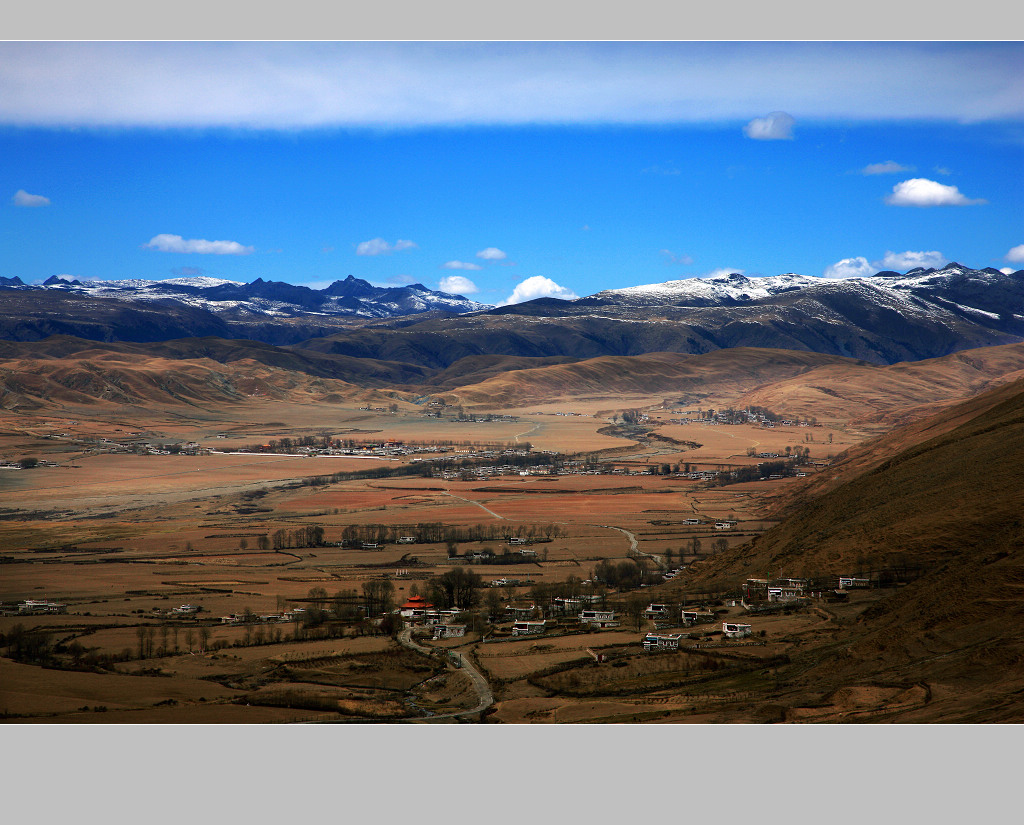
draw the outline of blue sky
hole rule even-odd
[[[260,278],[320,286],[350,274],[383,285],[418,282],[496,304],[548,294],[563,296],[726,271],[842,277],[956,260],[973,267],[1024,268],[1024,43],[684,43],[1,43],[0,50],[0,275],[35,283],[57,274],[93,279],[168,278],[196,273],[246,282]]]

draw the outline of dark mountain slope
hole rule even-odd
[[[885,570],[906,571],[912,582],[887,592],[852,623],[838,628],[830,644],[803,653],[784,674],[788,689],[826,691],[861,682],[909,684],[922,681],[942,683],[949,699],[937,717],[950,721],[1005,721],[1024,718],[1024,513],[1024,381],[989,392],[917,426],[921,435],[945,429],[944,423],[969,415],[965,422],[904,449],[801,507],[791,502],[789,518],[748,545],[693,566],[689,580],[690,588],[740,582],[750,575],[822,576]],[[939,707],[919,712],[922,720],[940,712]]]

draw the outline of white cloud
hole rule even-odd
[[[442,267],[446,269],[463,270],[482,270],[481,266],[475,263],[469,262],[464,262],[456,260],[452,260],[443,264]]]
[[[356,247],[356,254],[363,256],[371,256],[382,255],[410,249],[417,248],[417,244],[409,240],[404,240],[400,239],[392,244],[380,237],[359,243]]]
[[[879,270],[904,271],[915,268],[940,268],[950,260],[939,251],[908,251],[897,253],[888,250],[882,260],[875,262]]]
[[[465,276],[457,275],[446,276],[440,280],[439,285],[440,290],[445,293],[466,295],[478,292],[479,290],[475,283]]]
[[[19,189],[12,198],[12,202],[17,206],[24,207],[36,207],[49,206],[51,203],[50,199],[42,195],[30,194],[23,189]]]
[[[792,129],[795,122],[794,118],[785,112],[772,112],[764,117],[751,120],[743,129],[745,135],[749,138],[760,140],[789,140],[793,138]]]
[[[1015,270],[1011,267],[1002,267],[999,271],[1006,275],[1014,274]]]
[[[476,252],[476,257],[486,260],[504,260],[507,256],[505,252],[495,247],[489,247]]]
[[[543,297],[552,297],[567,300],[572,300],[579,297],[571,290],[561,286],[549,278],[542,276],[533,276],[517,284],[512,293],[506,300],[505,304],[515,304]]]
[[[983,204],[987,202],[983,199],[970,199],[963,195],[956,186],[946,185],[924,178],[913,178],[894,185],[892,194],[885,197],[886,204],[897,206],[927,207],[942,206],[961,206]]]
[[[397,274],[386,279],[386,283],[390,286],[403,286],[411,284],[415,282],[414,278],[406,274]]]
[[[886,162],[870,164],[866,166],[861,170],[861,174],[866,175],[874,175],[906,172],[913,171],[913,167],[903,165],[891,160]]]
[[[201,239],[184,239],[181,235],[165,234],[158,234],[141,247],[163,252],[198,254],[233,255],[248,255],[255,251],[253,246],[245,246],[237,242],[224,240],[212,241]]]
[[[711,278],[726,277],[732,274],[744,274],[744,270],[736,268],[719,268],[709,272],[699,277],[704,278]]]
[[[870,261],[861,256],[841,260],[823,270],[823,277],[835,279],[869,277],[880,271],[886,270],[903,272],[916,268],[940,268],[949,261],[948,257],[937,251],[909,251],[899,252],[887,251],[882,259]]]
[[[1024,244],[1011,248],[1005,256],[1005,260],[1015,263],[1024,263]]]
[[[977,42],[374,42],[7,42],[0,43],[0,123],[20,126],[169,127],[206,128],[219,126],[266,129],[544,123],[744,123],[752,112],[773,110],[784,93],[786,110],[795,117],[842,121],[931,119],[946,122],[1005,120],[1024,116],[1024,96],[1020,92],[1020,49],[1017,43]]]
[[[666,263],[685,265],[691,265],[695,260],[690,256],[685,254],[676,256],[671,250],[663,249],[659,252],[667,257]]]
[[[863,257],[855,257],[840,260],[826,268],[823,273],[823,278],[839,279],[865,277],[871,276],[879,270]]]

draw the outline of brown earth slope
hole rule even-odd
[[[1001,383],[1009,383],[1024,377],[1024,343],[980,348],[922,361],[901,362],[891,365],[875,365],[862,362],[827,364],[805,373],[753,390],[736,401],[737,408],[753,405],[804,417],[842,416],[853,423],[883,422],[889,424],[905,423],[935,412],[941,407],[979,393]]]
[[[923,681],[942,683],[952,697],[935,718],[965,721],[1007,721],[1024,719],[1024,443],[1024,382],[1015,382],[937,416],[919,432],[942,431],[950,420],[969,419],[902,451],[797,509],[790,517],[746,546],[693,566],[687,585],[707,588],[740,582],[752,575],[821,576],[885,570],[910,571],[908,585],[893,590],[839,630],[833,643],[796,658],[788,673],[791,687],[837,688],[867,680],[906,684]]]
[[[444,397],[450,403],[461,403],[486,407],[504,407],[564,399],[601,398],[634,394],[669,394],[673,397],[689,396],[698,399],[713,393],[740,393],[761,385],[786,379],[824,365],[851,366],[861,363],[851,359],[815,353],[768,349],[734,348],[695,356],[664,352],[633,356],[606,356],[572,363],[511,370],[480,382],[459,387]]]

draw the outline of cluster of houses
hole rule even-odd
[[[655,651],[678,650],[680,641],[686,634],[669,634],[647,633],[642,640],[642,644],[645,651]],[[730,622],[722,622],[722,636],[728,639],[743,639],[752,635],[751,625],[742,623]]]
[[[160,615],[171,617],[185,617],[194,616],[201,612],[202,608],[200,606],[189,604],[183,604],[179,606],[165,611],[154,608],[154,612]]]
[[[170,455],[174,454],[192,456],[205,455],[211,452],[196,442],[186,442],[174,445],[169,449],[167,444],[160,444],[141,441],[116,441],[106,438],[100,438],[95,442],[97,450],[107,453],[130,453],[140,455]]]
[[[282,623],[300,621],[305,617],[306,608],[294,608],[280,613],[258,615],[249,613],[237,614],[231,614],[220,618],[221,624],[229,625],[261,623]]]
[[[14,610],[4,609],[4,615],[10,615],[12,614],[23,615],[63,614],[67,613],[67,605],[63,603],[46,600],[27,599],[17,604]]]

